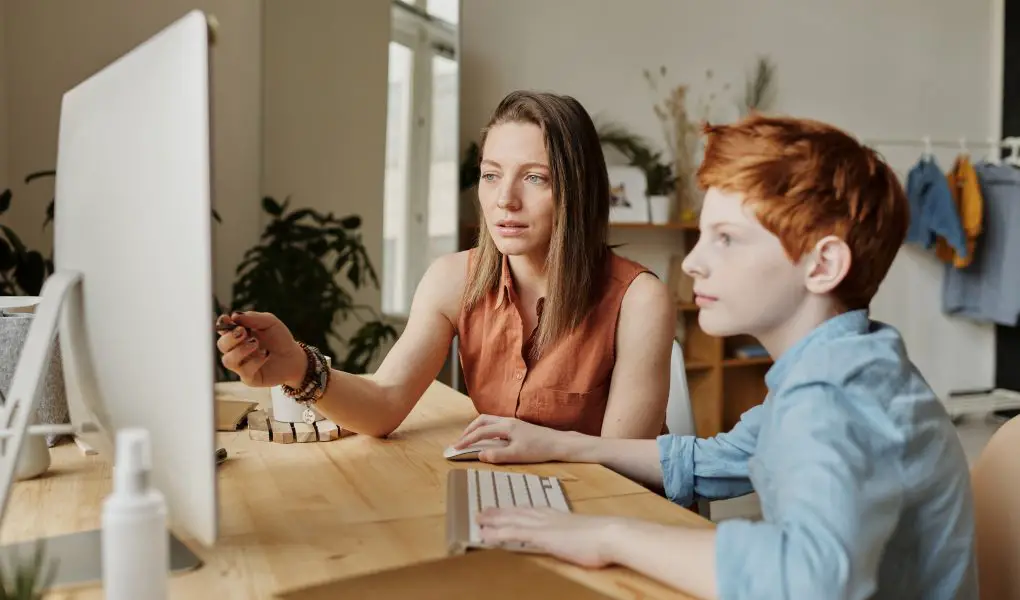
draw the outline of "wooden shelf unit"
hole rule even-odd
[[[683,347],[688,384],[698,437],[709,437],[729,430],[737,423],[744,412],[764,401],[767,392],[764,377],[772,362],[770,357],[737,357],[734,351],[741,346],[758,343],[750,336],[715,337],[703,332],[698,323],[699,306],[689,302],[678,302],[676,317],[682,321],[685,333]],[[700,233],[696,226],[684,230],[684,253],[692,249]]]

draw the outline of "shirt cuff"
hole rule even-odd
[[[672,501],[683,506],[688,506],[693,503],[694,489],[694,465],[693,454],[695,437],[691,436],[683,436],[672,434],[658,436],[657,441],[660,463],[662,470],[665,495]]]

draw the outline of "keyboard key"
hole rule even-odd
[[[479,491],[478,486],[479,472],[474,470],[470,470],[467,474],[469,525],[470,529],[469,534],[469,541],[473,543],[481,543],[480,529],[476,519],[479,510]]]
[[[510,473],[509,477],[515,505],[519,507],[528,507],[532,506],[527,486],[524,475],[517,473]]]
[[[493,472],[484,470],[477,471],[479,477],[478,484],[481,502],[480,505],[481,510],[491,507],[496,507],[497,504],[493,479]]]
[[[545,487],[547,496],[549,500],[549,506],[557,510],[565,512],[569,512],[569,508],[558,480],[551,478],[541,478],[543,487]]]
[[[525,479],[529,492],[532,506],[541,507],[545,507],[549,506],[545,490],[538,475],[526,474]]]
[[[492,474],[495,482],[496,491],[498,506],[505,508],[514,506],[515,505],[511,490],[509,479],[506,473],[499,472]]]

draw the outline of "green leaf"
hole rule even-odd
[[[12,197],[12,193],[10,189],[6,189],[2,192],[0,192],[0,214],[2,214],[8,210],[10,206]]]
[[[6,271],[12,269],[16,264],[17,260],[13,250],[6,240],[0,238],[0,271]]]
[[[36,172],[30,174],[25,177],[24,182],[26,184],[30,183],[34,180],[39,178],[50,177],[56,177],[56,170],[45,170]]]
[[[212,216],[215,221],[219,223],[222,223],[222,219],[218,213],[215,209],[212,209]]]
[[[38,296],[41,291],[43,283],[45,279],[45,262],[43,257],[38,251],[31,251],[22,256],[15,272],[15,279],[17,283],[24,291],[26,295],[33,296]]]
[[[341,226],[346,229],[356,229],[360,227],[362,222],[360,216],[356,215],[352,215],[342,219],[340,222]]]
[[[356,289],[360,288],[361,284],[361,266],[356,262],[351,264],[351,266],[347,274],[348,279]]]
[[[372,321],[362,325],[349,341],[349,353],[341,368],[346,371],[353,373],[365,373],[368,365],[385,343],[396,338],[397,334],[396,330],[390,325],[381,321]]]
[[[26,247],[13,230],[6,226],[0,224],[0,231],[4,232],[13,247],[16,254],[24,254],[26,251]]]
[[[8,564],[0,565],[0,600],[38,600],[49,590],[55,580],[56,570],[58,563],[57,559],[47,559],[44,552],[45,543],[41,541],[36,544],[35,552],[31,557],[14,554],[10,556]]]
[[[283,207],[271,197],[267,196],[263,198],[263,210],[271,215],[279,217],[283,212]]]
[[[316,217],[317,215],[310,209],[301,209],[294,212],[287,216],[284,222],[291,223],[295,223],[300,220],[307,217]]]
[[[51,200],[48,205],[46,211],[46,218],[43,225],[44,228],[54,220],[55,214],[55,200]]]

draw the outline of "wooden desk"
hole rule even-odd
[[[202,569],[171,577],[171,598],[271,598],[278,592],[445,555],[445,484],[448,470],[479,463],[452,463],[442,458],[442,450],[454,440],[476,414],[470,400],[441,383],[433,384],[404,424],[387,440],[354,435],[334,442],[282,444],[251,441],[246,431],[217,434],[230,456],[219,469],[220,540],[208,550],[185,540],[205,560]],[[43,478],[15,484],[0,535],[3,543],[99,528],[101,501],[112,488],[107,457],[83,456],[74,444],[52,449],[53,467]],[[575,511],[581,513],[632,516],[673,524],[712,526],[709,522],[599,465],[554,464],[484,467],[559,476]],[[540,563],[617,598],[683,598],[687,597],[626,569],[584,570],[547,557],[534,557]],[[236,384],[222,384],[217,388],[264,404],[269,402],[267,390],[252,390]],[[102,598],[97,586],[51,594],[56,598]]]

